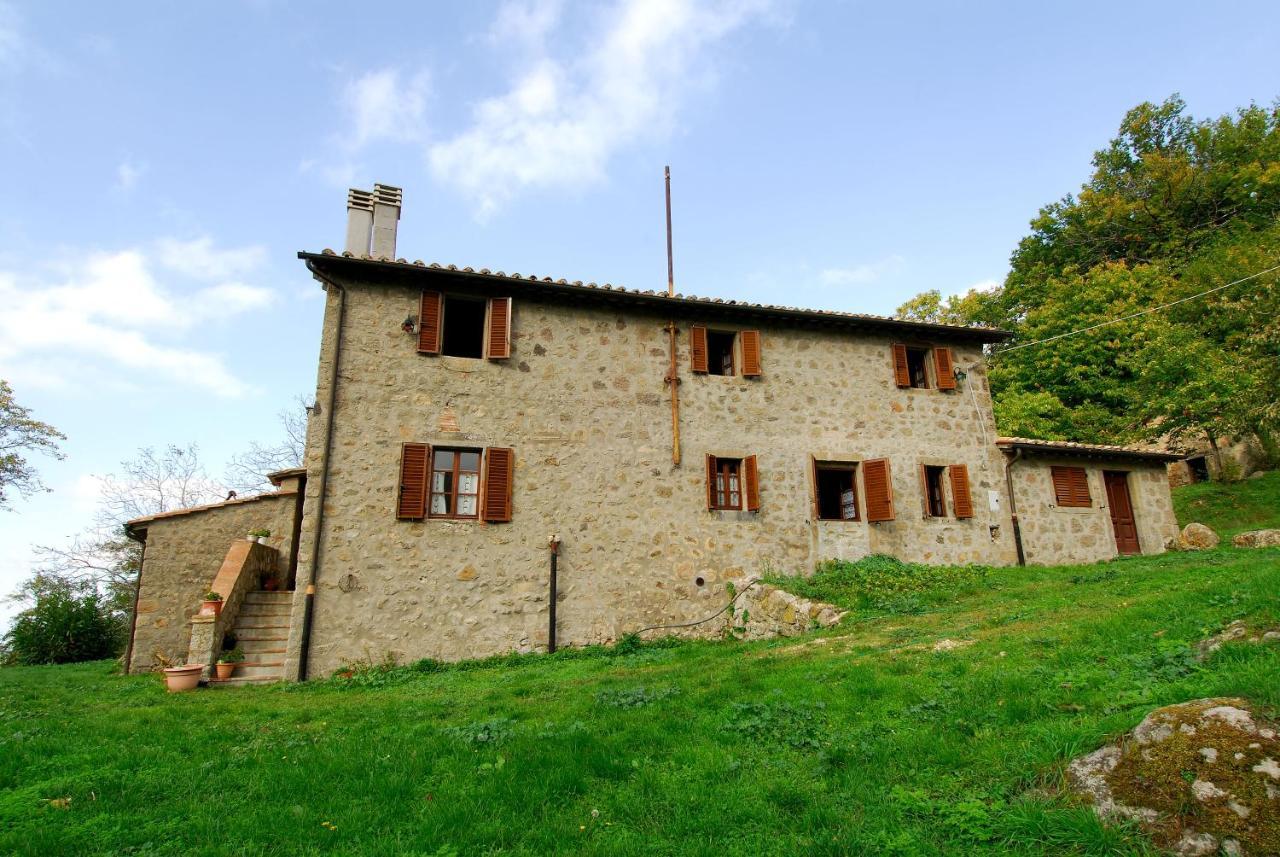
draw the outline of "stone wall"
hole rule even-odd
[[[163,516],[135,525],[147,534],[130,671],[144,671],[156,667],[154,655],[158,650],[170,659],[187,658],[190,636],[190,617],[198,611],[203,595],[208,591],[234,540],[243,539],[250,530],[268,528],[272,533],[267,545],[276,548],[280,563],[287,564],[290,555],[297,491],[283,491],[199,509],[185,514]]]
[[[546,646],[548,536],[561,535],[559,637],[561,644],[603,643],[644,625],[700,619],[728,601],[724,585],[770,569],[809,572],[818,560],[886,552],[910,561],[1010,563],[1015,556],[1007,514],[990,509],[988,492],[1003,492],[1003,457],[994,445],[990,398],[978,346],[953,343],[957,365],[970,373],[957,392],[895,387],[888,336],[810,327],[770,327],[753,318],[716,326],[763,329],[763,378],[753,379],[690,374],[687,332],[696,317],[680,318],[682,464],[672,466],[670,401],[663,380],[668,365],[665,318],[636,310],[526,300],[513,283],[512,356],[501,362],[421,355],[399,323],[418,310],[418,288],[349,284],[324,528],[317,532],[324,424],[314,419],[308,445],[309,476],[287,676],[297,676],[305,586],[318,545],[321,551],[308,674],[322,675],[349,659],[370,656],[455,659]],[[509,446],[515,449],[514,520],[504,524],[431,520],[412,522],[395,520],[400,444],[407,441],[462,447]],[[885,524],[814,521],[811,458],[843,460],[889,457],[898,519]],[[759,456],[761,509],[759,513],[707,511],[705,455]],[[968,465],[976,517],[931,519],[923,513],[919,472],[921,463]],[[316,400],[326,403],[332,370],[339,290],[329,288]],[[865,510],[862,476],[858,477],[859,505]]]
[[[1224,477],[1218,460],[1219,454],[1230,478],[1244,478],[1266,467],[1266,454],[1255,437],[1247,436],[1239,438],[1223,437],[1218,439],[1218,455],[1206,440],[1194,445],[1186,452],[1186,458],[1203,457],[1211,479],[1220,480]],[[1197,481],[1185,460],[1168,464],[1168,476],[1170,485],[1175,488]],[[1186,449],[1185,443],[1179,447]]]
[[[1164,464],[1122,460],[1101,462],[1092,459],[1062,458],[1037,454],[1014,462],[1011,473],[1026,561],[1030,564],[1056,565],[1093,562],[1114,557],[1118,554],[1103,479],[1103,471],[1123,471],[1129,474],[1128,483],[1142,554],[1164,552],[1167,538],[1177,535],[1178,529]],[[1090,508],[1064,508],[1056,506],[1050,468],[1054,465],[1084,467],[1087,473],[1092,504]]]

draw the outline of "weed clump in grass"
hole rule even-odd
[[[607,707],[620,708],[640,708],[676,695],[680,692],[678,687],[669,687],[658,689],[650,689],[643,686],[639,686],[634,688],[626,689],[605,690],[596,694],[596,702]]]
[[[960,590],[987,584],[992,571],[989,567],[976,565],[956,566],[935,566],[904,562],[888,555],[872,555],[856,561],[832,560],[821,562],[811,577],[775,577],[768,581],[798,596],[834,603],[843,606],[897,614],[917,614],[925,611],[932,601],[956,594]]]
[[[819,750],[824,746],[820,737],[827,723],[825,705],[821,703],[804,704],[776,701],[735,703],[731,707],[730,719],[722,728],[756,744],[771,743],[804,750]]]
[[[501,743],[511,736],[514,731],[515,723],[513,719],[505,717],[495,717],[490,719],[453,727],[449,727],[444,730],[447,735],[463,743],[473,747],[491,746]]]

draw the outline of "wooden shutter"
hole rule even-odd
[[[439,354],[441,349],[442,296],[440,292],[424,290],[421,295],[419,319],[419,331],[418,352],[426,354]]]
[[[505,359],[510,357],[510,342],[512,301],[510,297],[489,298],[486,344],[487,357],[492,360]]]
[[[715,456],[708,454],[706,458],[707,498],[707,508],[711,510],[716,508],[716,488],[717,460]]]
[[[755,330],[743,330],[740,334],[742,353],[742,376],[747,377],[758,377],[762,374],[761,367],[761,339],[760,332]]]
[[[1091,507],[1092,503],[1089,490],[1086,469],[1079,467],[1069,467],[1055,466],[1050,469],[1055,495],[1056,505],[1062,507]]]
[[[937,388],[941,390],[954,390],[957,386],[954,371],[954,361],[952,349],[943,347],[935,347],[933,351],[937,380]]]
[[[708,373],[708,355],[707,334],[706,327],[699,325],[695,325],[690,328],[690,347],[691,371],[698,373]]]
[[[753,454],[743,459],[743,480],[745,491],[746,510],[751,511],[759,511],[760,507],[759,486],[757,457]]]
[[[895,520],[890,468],[888,459],[873,459],[864,461],[862,465],[867,517],[868,522],[881,522]]]
[[[422,443],[403,443],[402,450],[397,505],[397,518],[405,520],[422,520],[426,512],[430,454],[430,446]]]
[[[514,451],[509,448],[492,448],[485,449],[485,466],[484,483],[481,490],[482,496],[482,519],[489,522],[509,522],[512,518],[512,491],[514,460]]]
[[[893,361],[896,385],[899,387],[911,387],[911,377],[907,354],[907,347],[902,344],[893,344],[892,349]]]
[[[963,464],[953,464],[948,469],[951,486],[954,511],[957,519],[973,518],[974,513],[967,466]]]

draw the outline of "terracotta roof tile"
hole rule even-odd
[[[1028,438],[1003,436],[996,439],[996,446],[1064,453],[1118,457],[1134,457],[1173,461],[1181,459],[1181,455],[1147,447],[1092,444],[1087,444],[1069,441],[1056,441]]]

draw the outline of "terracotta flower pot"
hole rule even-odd
[[[169,692],[183,692],[195,689],[199,683],[204,665],[186,665],[186,666],[166,668],[164,671],[167,688]]]
[[[233,662],[229,663],[220,662],[215,665],[216,678],[220,680],[225,680],[231,678],[238,664]]]
[[[206,600],[202,602],[200,611],[201,615],[211,615],[216,617],[220,615],[223,605],[223,600]]]

